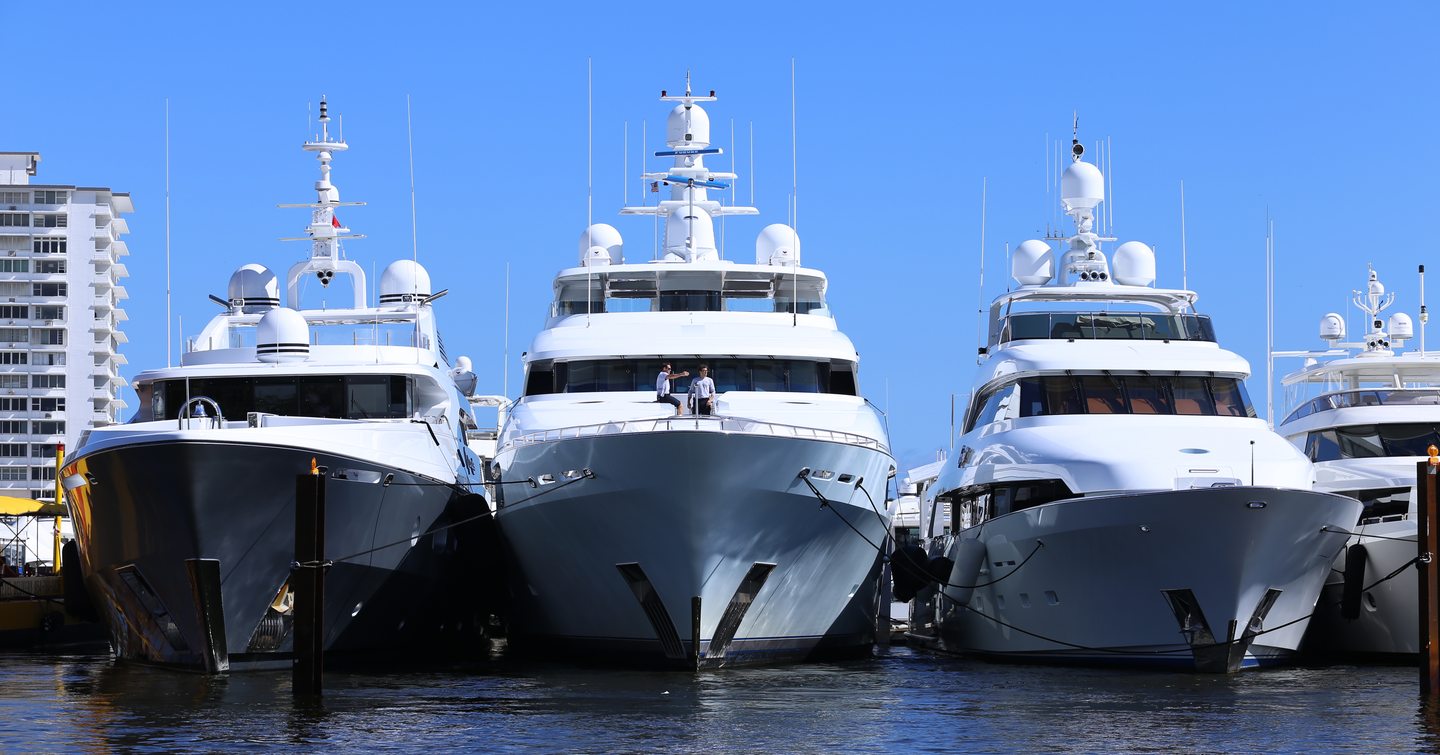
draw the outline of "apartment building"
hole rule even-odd
[[[129,195],[106,188],[35,183],[41,155],[31,152],[0,152],[0,495],[35,498],[53,496],[56,446],[63,441],[70,449],[89,427],[121,421],[125,404],[119,393],[126,384],[118,369],[126,361],[119,351],[126,339],[120,327],[127,317],[120,304],[128,295],[120,281],[129,275],[122,260],[129,252],[121,236],[129,231],[122,215],[134,211]]]

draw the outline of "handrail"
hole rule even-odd
[[[804,438],[837,442],[875,449],[888,454],[890,449],[884,443],[862,435],[818,428],[791,425],[739,417],[685,415],[676,417],[623,420],[529,432],[503,440],[501,449],[552,441],[637,432],[660,432],[676,430],[701,430],[713,432]]]

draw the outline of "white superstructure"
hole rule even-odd
[[[293,619],[291,587],[297,475],[325,476],[326,646],[331,654],[378,654],[434,649],[438,639],[467,637],[484,614],[471,601],[483,583],[474,566],[494,551],[487,540],[489,505],[479,493],[484,462],[467,442],[477,429],[462,384],[473,390],[474,375],[463,368],[452,371],[441,345],[433,303],[446,292],[433,289],[428,273],[411,258],[385,266],[372,302],[363,267],[346,256],[341,241],[356,238],[336,212],[361,203],[343,202],[331,177],[332,159],[348,145],[331,134],[326,102],[321,99],[319,134],[303,145],[320,162],[314,202],[283,206],[308,210],[307,255],[290,266],[283,281],[262,264],[245,264],[232,273],[221,310],[188,345],[179,365],[142,371],[134,380],[141,405],[132,422],[91,429],[65,464],[62,482],[76,527],[85,576],[109,626],[117,656],[207,670],[288,663]],[[338,307],[305,306],[305,285],[324,293],[337,278],[350,284],[351,302]]]
[[[1257,419],[1243,388],[1249,364],[1217,344],[1209,318],[1194,311],[1194,292],[1155,288],[1154,254],[1141,242],[1127,242],[1107,255],[1092,224],[1106,185],[1099,170],[1083,160],[1078,139],[1061,183],[1061,205],[1077,226],[1069,238],[1025,241],[1014,253],[1011,272],[1019,287],[996,298],[958,449],[930,488],[924,502],[951,506],[950,535],[930,525],[932,562],[910,566],[943,582],[919,594],[937,599],[939,634],[948,648],[1000,657],[1090,663],[1162,665],[1217,672],[1286,659],[1299,644],[1310,609],[1344,536],[1324,528],[1349,526],[1356,502],[1312,491],[1310,463]]]
[[[879,555],[888,528],[884,490],[893,466],[883,418],[857,391],[858,355],[825,306],[826,276],[801,264],[799,236],[791,226],[767,225],[756,238],[754,261],[723,259],[712,219],[757,212],[712,198],[734,175],[709,169],[704,160],[721,152],[710,144],[709,118],[702,106],[715,98],[690,91],[681,95],[668,95],[667,148],[655,155],[674,159],[670,169],[644,176],[670,195],[656,204],[626,207],[621,214],[654,216],[663,233],[657,258],[639,261],[612,226],[592,224],[580,236],[579,265],[556,274],[551,316],[526,353],[525,393],[510,410],[498,451],[497,520],[512,561],[511,641],[532,649],[691,667],[812,657],[825,652],[863,652],[874,641]],[[694,404],[682,415],[657,397],[657,377],[667,361],[676,369],[671,393],[681,402],[705,365],[717,390],[711,414]]]
[[[1345,319],[1333,312],[1321,318],[1320,336],[1328,348],[1318,351],[1277,352],[1275,356],[1304,357],[1304,366],[1283,377],[1288,407],[1285,419],[1276,429],[1315,463],[1316,488],[1358,498],[1366,507],[1349,529],[1355,532],[1326,585],[1306,644],[1318,652],[1344,655],[1413,656],[1419,654],[1418,572],[1410,566],[1416,555],[1416,465],[1428,458],[1427,447],[1440,443],[1440,356],[1417,348],[1399,350],[1416,335],[1413,321],[1405,312],[1381,318],[1394,301],[1371,267],[1365,289],[1354,291],[1354,305],[1367,316],[1363,338],[1346,343]],[[1422,305],[1421,326],[1427,316]]]

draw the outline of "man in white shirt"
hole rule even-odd
[[[663,364],[662,368],[656,379],[656,403],[669,403],[674,407],[677,415],[681,414],[681,405],[679,400],[671,394],[671,381],[675,379],[689,376],[689,372],[673,373],[671,364],[667,362]]]
[[[696,413],[702,415],[711,415],[713,411],[713,401],[716,391],[715,382],[708,376],[708,366],[702,364],[699,368],[699,377],[691,383],[690,392],[695,401]]]

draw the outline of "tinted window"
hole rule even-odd
[[[836,372],[841,379],[832,387],[830,363],[784,359],[682,358],[669,360],[676,372],[689,372],[689,376],[677,378],[671,382],[671,393],[684,394],[698,375],[700,363],[708,364],[718,392],[745,391],[817,393],[823,392],[856,395],[852,372]],[[662,362],[658,360],[620,360],[577,361],[554,364],[555,385],[559,392],[573,393],[607,391],[640,391],[653,392]],[[528,386],[526,396],[548,391],[542,385]]]
[[[174,419],[188,397],[206,396],[215,400],[228,420],[242,420],[250,411],[282,415],[339,419],[406,418],[412,414],[411,381],[406,376],[306,376],[251,378],[222,378],[161,381],[155,392],[164,398],[155,404],[169,416],[156,416],[155,419]]]
[[[1169,393],[1162,378],[1150,376],[1126,376],[1124,380],[1131,413],[1138,414],[1173,414]]]
[[[1078,381],[1085,401],[1086,412],[1090,414],[1126,414],[1123,395],[1118,381],[1106,375],[1087,375],[1079,377]]]

